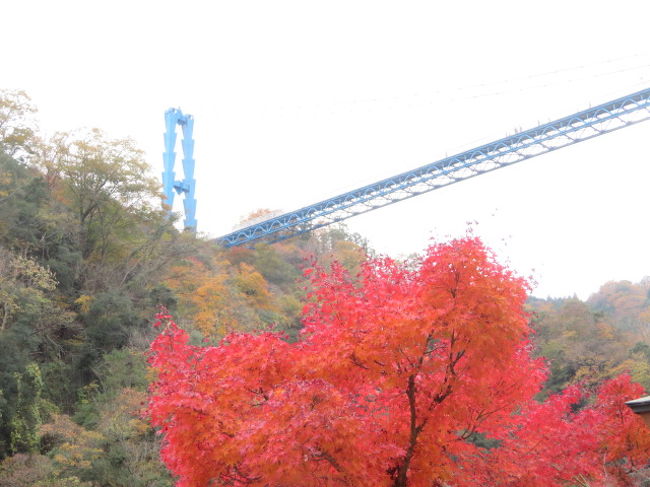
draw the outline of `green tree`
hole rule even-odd
[[[127,236],[128,226],[134,222],[126,216],[133,215],[142,215],[152,211],[159,195],[159,183],[148,175],[148,166],[143,158],[143,154],[130,139],[107,139],[100,130],[94,129],[85,133],[68,134],[62,133],[56,134],[49,143],[54,148],[46,155],[54,159],[42,163],[60,176],[62,197],[74,213],[79,229],[79,245],[84,259],[94,254],[104,257],[110,250],[115,237]]]
[[[15,374],[17,389],[16,405],[14,414],[10,421],[11,433],[11,451],[16,452],[35,452],[38,447],[38,431],[43,422],[44,417],[53,412],[55,408],[42,397],[43,385],[41,373],[37,364],[31,362],[22,374]]]
[[[30,146],[33,144],[36,130],[36,124],[33,119],[33,114],[37,111],[28,95],[24,91],[16,90],[0,90],[0,151],[11,156],[19,156],[27,154],[30,150]]]
[[[18,256],[0,248],[0,332],[4,331],[10,324],[13,318],[21,308],[38,306],[43,305],[46,301],[44,293],[55,289],[56,283],[50,271],[44,268],[37,263],[30,259]]]

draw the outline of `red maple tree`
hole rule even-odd
[[[470,237],[432,246],[416,268],[386,258],[368,261],[359,280],[352,280],[341,266],[333,265],[330,272],[315,268],[310,277],[314,289],[304,310],[304,328],[298,342],[291,343],[279,333],[231,334],[217,347],[189,346],[187,333],[172,322],[170,316],[159,316],[164,329],[152,345],[151,364],[157,372],[148,412],[164,436],[163,459],[183,487],[217,485],[275,487],[348,486],[386,487],[481,486],[551,486],[590,481],[594,485],[627,485],[630,471],[649,462],[650,434],[622,402],[643,392],[625,376],[606,384],[592,403],[576,386],[540,404],[532,399],[547,378],[544,361],[531,358],[530,329],[524,307],[528,289],[527,282],[500,265],[479,240]]]

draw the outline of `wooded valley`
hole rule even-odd
[[[113,140],[97,129],[40,136],[33,104],[23,92],[0,91],[0,487],[159,487],[176,485],[169,465],[185,485],[393,485],[397,486],[526,485],[649,485],[650,434],[626,415],[616,437],[611,400],[620,404],[650,389],[650,279],[604,283],[586,302],[575,297],[542,299],[519,294],[528,287],[495,263],[479,242],[469,237],[435,247],[422,255],[395,261],[379,260],[365,239],[340,225],[278,243],[225,249],[205,238],[178,230],[160,203],[160,186],[133,140]],[[368,449],[368,456],[346,465],[331,451],[312,449],[301,458],[317,467],[301,480],[291,476],[306,472],[285,460],[292,471],[261,467],[270,451],[281,457],[279,446],[248,422],[257,409],[293,417],[294,411],[263,406],[269,400],[328,408],[329,421],[364,416],[346,403],[333,401],[354,381],[369,386],[353,393],[375,398],[394,387],[405,393],[402,419],[408,423],[410,393],[456,380],[455,364],[473,371],[469,390],[457,402],[476,403],[487,397],[500,412],[472,431],[454,427],[429,433],[427,447],[413,454],[415,473],[408,473],[408,444],[357,442],[366,427],[380,432],[372,440],[404,434],[379,421],[332,426],[338,437],[322,439],[343,454],[349,446]],[[156,409],[161,397],[173,397],[173,389],[186,391],[176,382],[164,383],[170,362],[179,372],[192,361],[167,362],[159,347],[169,337],[183,341],[175,353],[220,356],[196,383],[210,385],[210,377],[241,376],[261,402],[241,396],[219,406],[224,418],[238,408],[250,408],[248,419],[231,451],[216,452],[223,439],[202,450],[215,464],[213,473],[196,470],[194,478],[178,454],[166,454],[167,467],[160,459],[161,443],[192,439],[156,434],[169,418],[183,425],[176,409],[188,406],[178,398]],[[341,324],[355,323],[369,337],[381,326],[387,335],[374,336],[373,343],[403,352],[410,365],[419,360],[407,354],[415,336],[392,334],[389,324],[401,317],[452,327],[437,312],[449,304],[441,296],[415,303],[428,279],[436,279],[442,262],[452,269],[468,255],[472,254],[475,283],[486,277],[486,269],[502,280],[474,298],[452,322],[461,331],[427,337],[420,365],[463,338],[469,344],[455,361],[437,363],[447,374],[430,372],[430,386],[390,379],[385,355],[355,355],[348,346],[360,336],[350,337]],[[576,465],[534,465],[551,457],[535,448],[554,449],[532,433],[545,425],[550,427],[544,441],[552,442],[563,433]],[[306,392],[292,391],[280,371],[266,372],[275,395],[265,397],[262,385],[255,383],[260,363],[293,373],[302,381],[313,380]],[[311,361],[298,370],[300,347],[317,347],[324,371]],[[487,392],[505,390],[507,381],[522,380],[512,408],[507,397]],[[576,434],[591,423],[610,435],[589,439]],[[597,442],[598,465],[587,465],[594,457],[579,458],[589,441]],[[463,336],[461,323],[484,323],[486,328]],[[503,426],[516,415],[528,417],[511,430]],[[500,323],[513,321],[512,335],[500,334]],[[206,424],[227,436],[230,430],[211,419]],[[280,359],[264,353],[267,335]],[[522,461],[527,472],[513,470],[513,459]],[[325,329],[339,333],[310,342]],[[508,473],[508,477],[491,476],[491,466]],[[368,459],[394,461],[394,470]],[[476,473],[453,466],[476,464]],[[525,315],[512,310],[520,298]],[[268,210],[259,210],[246,217],[253,220]],[[422,406],[413,398],[411,416]],[[475,311],[482,295],[486,311]],[[494,326],[496,339],[482,333]],[[508,297],[503,309],[490,307]],[[244,352],[233,359],[237,343]],[[191,407],[210,408],[200,400]]]

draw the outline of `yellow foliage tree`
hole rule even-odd
[[[41,427],[40,434],[43,442],[55,445],[53,451],[52,458],[57,474],[61,476],[69,475],[90,469],[94,462],[104,454],[101,445],[104,438],[100,433],[86,429],[72,421],[67,415],[53,415],[52,421]]]
[[[238,273],[235,275],[234,282],[238,289],[251,301],[253,305],[265,310],[269,310],[273,308],[272,297],[266,281],[262,275],[258,272],[252,266],[242,262],[239,266]]]
[[[273,296],[264,277],[251,266],[242,262],[236,269],[227,261],[215,256],[209,264],[194,258],[187,259],[180,264],[172,267],[165,283],[178,296],[180,315],[187,316],[205,336],[218,338],[231,331],[250,330],[263,327],[265,322],[260,313],[276,311],[277,307]]]

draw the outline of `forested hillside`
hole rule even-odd
[[[548,392],[557,392],[569,384],[579,382],[594,387],[599,383],[623,372],[629,372],[634,380],[643,385],[646,390],[650,390],[650,281],[646,279],[637,284],[626,281],[606,283],[584,303],[576,298],[542,300],[534,298],[529,299],[533,327],[536,331],[534,338],[538,354],[549,361],[551,375],[546,385]]]
[[[302,274],[314,264],[326,268],[338,260],[355,280],[367,255],[372,253],[364,239],[340,226],[271,245],[260,244],[253,248],[222,249],[209,240],[177,230],[160,203],[160,187],[143,156],[132,140],[114,140],[97,130],[58,133],[44,140],[38,133],[35,109],[24,92],[0,92],[0,486],[41,487],[98,486],[170,486],[174,483],[159,459],[159,438],[142,415],[148,384],[154,379],[146,360],[147,351],[158,332],[152,326],[156,313],[164,306],[190,335],[192,344],[215,344],[231,331],[252,332],[268,329],[284,331],[288,342],[293,342],[303,325],[301,318],[309,281]],[[551,373],[542,397],[558,391],[570,384],[581,383],[594,390],[602,381],[627,371],[648,390],[650,384],[650,281],[607,283],[586,302],[575,299],[528,299],[536,354],[547,358]]]
[[[35,110],[23,93],[3,92],[0,103],[0,363],[0,485],[41,486],[88,485],[125,486],[172,485],[159,459],[156,435],[139,416],[149,380],[145,352],[155,334],[150,324],[160,305],[166,307],[193,333],[196,341],[220,339],[227,331],[281,328],[291,335],[299,328],[304,288],[298,280],[313,259],[325,265],[336,258],[354,271],[365,256],[364,241],[338,228],[282,244],[224,251],[211,242],[177,230],[161,208],[158,182],[149,176],[149,167],[131,140],[110,140],[98,130],[56,134],[49,140],[40,139],[31,116]]]

